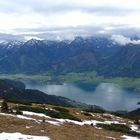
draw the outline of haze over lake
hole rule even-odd
[[[98,85],[94,86],[96,85],[87,84],[83,85],[71,84],[55,85],[51,85],[43,83],[35,82],[23,82],[26,84],[26,88],[35,89],[37,89],[44,92],[48,94],[54,95],[67,97],[67,98],[78,101],[89,104],[98,105],[108,110],[114,110],[112,111],[123,110],[130,110],[128,111],[135,109],[139,107],[139,105],[137,105],[137,103],[140,99],[140,93],[135,92],[132,90],[125,89],[115,84],[109,83],[102,83]]]

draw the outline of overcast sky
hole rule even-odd
[[[131,35],[140,35],[140,0],[0,0],[0,39],[10,38],[11,39],[16,39],[14,38],[23,39],[37,38],[44,39],[70,39],[76,36],[106,35],[126,35],[124,36]]]

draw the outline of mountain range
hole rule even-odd
[[[140,76],[140,44],[134,44],[130,43],[125,45],[122,45],[108,38],[102,37],[90,37],[84,38],[80,37],[76,37],[74,40],[70,41],[65,40],[61,41],[57,41],[39,40],[32,39],[26,42],[15,41],[5,42],[0,42],[0,73],[23,73],[32,74],[48,72],[48,71],[57,74],[61,73],[74,72],[80,72],[96,70],[100,75],[109,76],[136,77]]]

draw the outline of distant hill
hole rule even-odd
[[[140,116],[140,108],[137,109],[132,111],[127,114],[131,115],[135,115]]]
[[[101,71],[101,74],[108,76],[124,76],[135,77],[139,77],[140,75],[140,45],[136,45],[130,44],[128,45],[123,47],[116,53],[106,61],[103,63],[101,64],[104,65],[102,69],[99,70],[100,73]]]

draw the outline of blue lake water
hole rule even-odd
[[[132,90],[125,89],[115,84],[109,83],[102,83],[98,85],[86,84],[85,85],[73,84],[54,85],[49,85],[44,83],[34,82],[23,82],[26,84],[26,88],[35,89],[37,89],[51,95],[63,96],[73,100],[78,101],[85,103],[94,105],[98,105],[108,110],[114,110],[112,111],[123,110],[129,110],[127,111],[133,110],[140,107],[140,105],[137,105],[137,102],[140,101],[140,93],[138,93]]]

